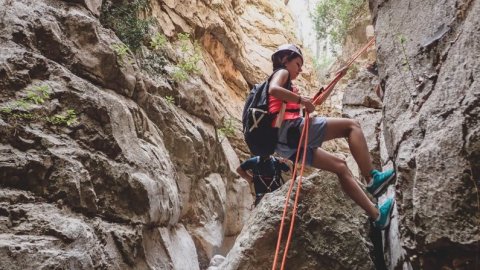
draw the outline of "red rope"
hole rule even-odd
[[[288,210],[290,196],[294,185],[300,151],[303,143],[303,152],[301,168],[296,192],[295,193],[295,198],[292,212],[290,226],[285,248],[280,269],[283,270],[285,266],[289,247],[293,233],[295,218],[298,205],[298,200],[301,188],[302,181],[306,158],[306,152],[308,144],[308,134],[310,122],[309,113],[307,112],[304,119],[304,127],[303,127],[297,150],[294,168],[289,188],[285,200],[284,208],[281,220],[273,263],[272,270],[276,269],[278,257],[280,250],[281,243],[286,214]],[[339,73],[327,86],[323,91],[316,94],[313,99],[313,104],[316,105],[322,99],[325,99],[331,91],[335,85],[345,74]],[[375,42],[373,37],[368,43],[353,55],[346,65],[347,68],[369,47]]]
[[[296,192],[294,204],[292,212],[289,232],[285,248],[284,255],[282,260],[281,269],[284,269],[286,261],[288,250],[293,232],[295,219],[298,203],[301,187],[305,165],[306,159],[306,154],[308,143],[308,135],[310,119],[309,118],[309,114],[307,111],[304,121],[304,127],[302,132],[305,134],[305,139],[303,148],[303,152],[301,169]],[[300,144],[297,151],[298,153],[300,149]]]
[[[272,269],[273,270],[277,269],[276,268],[277,261],[281,244],[282,237],[285,219],[286,215],[289,205],[289,201],[290,195],[293,189],[294,183],[295,183],[294,178],[296,174],[297,170],[297,166],[299,158],[300,151],[297,151],[296,156],[294,168],[292,175],[293,176],[290,182],[290,185],[286,196],[283,213],[282,215],[281,222],[279,230],[277,242]],[[299,142],[302,142],[304,137],[305,132],[304,132],[306,124],[305,126],[304,124]]]
[[[324,90],[319,92],[314,96],[314,101],[312,102],[315,106],[316,105],[323,103],[318,100],[325,99],[336,84],[345,74],[340,73],[336,75],[336,76],[325,88]],[[347,63],[345,67],[347,68],[351,66],[356,59],[369,47],[376,41],[373,37],[370,41],[354,54]]]

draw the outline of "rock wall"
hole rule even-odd
[[[348,81],[343,90],[342,111],[342,117],[344,117],[358,120],[360,123],[364,134],[367,141],[367,145],[375,168],[381,168],[384,163],[381,159],[380,150],[381,142],[379,134],[381,129],[382,111],[382,101],[375,91],[379,82],[378,77],[370,73],[363,67],[353,78]],[[351,154],[347,159],[350,168],[356,177],[361,178],[358,167]]]
[[[388,259],[389,269],[480,269],[480,229],[479,191],[480,169],[479,120],[480,89],[478,82],[480,71],[479,61],[480,43],[480,1],[370,1],[370,7],[373,12],[380,79],[385,92],[383,103],[383,134],[386,148],[382,155],[384,160],[391,159],[397,170],[396,199],[398,211],[386,236],[387,246],[385,250]]]
[[[225,254],[249,217],[252,200],[248,184],[233,172],[239,163],[238,155],[246,156],[238,127],[243,99],[250,85],[263,80],[271,70],[269,60],[273,49],[281,43],[295,42],[293,35],[283,29],[291,20],[281,1],[148,1],[148,8],[143,15],[157,21],[148,31],[165,34],[167,41],[164,50],[166,64],[161,72],[153,74],[143,70],[142,61],[150,52],[144,41],[139,53],[120,52],[114,47],[122,43],[114,32],[100,24],[102,0],[61,1],[57,0],[27,1],[0,0],[0,45],[0,207],[0,259],[3,269],[205,269],[214,253]],[[177,33],[190,33],[190,47],[196,40],[200,46],[200,72],[181,82],[175,82],[170,75],[182,52],[177,43]],[[217,130],[228,117],[233,119],[236,134],[226,138],[219,136]],[[299,84],[309,88],[311,74],[305,74]]]
[[[368,227],[365,216],[353,202],[342,193],[336,175],[325,172],[313,174],[303,181],[292,240],[284,269],[372,269],[374,265],[370,255],[371,242],[367,238]],[[249,220],[237,239],[234,246],[225,258],[219,258],[211,263],[209,270],[224,269],[271,269],[275,252],[280,221],[282,215],[285,197],[290,182],[287,182],[282,188],[275,192],[266,195],[253,212]],[[283,241],[278,267],[280,266],[284,248],[284,244],[288,234],[290,219],[290,213],[285,222]],[[290,209],[294,201],[290,200]]]

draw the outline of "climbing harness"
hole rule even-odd
[[[277,181],[281,179],[275,175],[270,182],[270,184],[267,184],[265,180],[259,175],[257,175],[258,178],[261,182],[267,189],[267,193],[270,192],[272,192],[272,185],[275,184],[278,186],[280,186],[280,181]]]
[[[269,193],[274,191],[281,187],[285,182],[282,176],[281,162],[274,157],[270,157],[270,161],[272,162],[273,166],[273,174],[271,174],[265,170],[265,167],[262,167],[261,164],[262,162],[258,156],[258,162],[255,168],[252,169],[253,175],[253,179],[255,187],[255,200],[252,205],[251,209],[253,209],[260,201],[266,193]],[[263,186],[261,187],[257,185]]]
[[[286,214],[289,207],[289,201],[297,173],[297,167],[299,160],[300,151],[303,145],[303,151],[302,162],[296,191],[295,192],[295,198],[292,211],[289,231],[284,250],[282,261],[280,268],[282,270],[285,268],[286,261],[288,250],[292,237],[299,196],[301,188],[302,181],[306,158],[306,152],[308,144],[308,133],[310,120],[310,116],[308,112],[306,112],[305,117],[305,124],[304,124],[297,149],[295,163],[289,188],[285,200],[284,208],[279,229],[277,243],[272,268],[272,270],[276,269],[282,238],[283,230],[285,223]],[[318,105],[324,102],[333,89],[335,85],[345,74],[344,72],[340,72],[336,76],[325,88],[321,88],[315,95],[312,102],[314,105]],[[347,68],[368,48],[376,41],[372,38],[367,44],[355,53],[347,63],[345,67]]]

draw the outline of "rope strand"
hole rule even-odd
[[[301,187],[302,182],[303,178],[303,174],[305,166],[306,158],[306,154],[308,143],[308,136],[310,117],[309,119],[309,114],[307,111],[305,118],[304,129],[303,129],[305,133],[305,138],[303,150],[302,162],[301,169],[296,192],[294,204],[292,212],[290,225],[289,232],[284,252],[281,268],[283,270],[285,266],[288,252],[293,232],[296,214]]]

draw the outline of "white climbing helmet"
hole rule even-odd
[[[285,51],[290,51],[298,55],[302,58],[302,62],[303,60],[303,56],[301,51],[296,45],[292,44],[284,44],[280,46],[279,46],[277,50],[273,53],[271,57],[271,58],[273,62],[274,57],[279,53]]]

